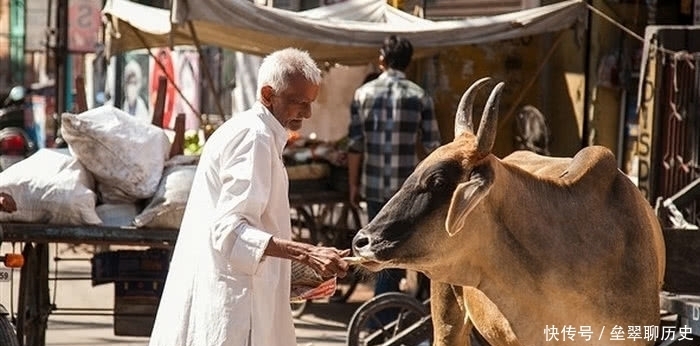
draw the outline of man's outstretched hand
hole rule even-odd
[[[331,247],[316,246],[304,243],[282,240],[273,237],[270,241],[266,250],[266,254],[271,256],[278,257],[287,258],[298,261],[311,267],[324,278],[329,277],[336,276],[341,278],[345,277],[349,268],[349,264],[342,258],[350,254],[350,249],[341,250]]]

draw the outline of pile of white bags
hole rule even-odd
[[[69,152],[50,149],[43,149],[0,174],[0,191],[9,193],[17,201],[18,211],[10,214],[0,214],[0,222],[26,222],[75,225],[100,224],[107,226],[134,226],[178,229],[180,224],[193,179],[198,157],[177,156],[168,161],[171,143],[163,129],[139,121],[129,114],[111,106],[103,106],[78,114],[63,114],[61,132],[69,147]]]
[[[166,167],[164,171],[158,187],[155,193],[144,210],[134,220],[134,224],[138,227],[165,228],[179,228],[184,212],[196,171],[196,157],[177,156],[166,163]]]
[[[103,106],[78,114],[63,114],[61,131],[75,157],[80,161],[94,174],[104,201],[113,202],[131,202],[152,196],[156,189],[162,174],[164,163],[167,159],[170,151],[170,143],[167,136],[162,129],[150,124],[144,124],[134,117],[125,112],[111,106]]]
[[[16,202],[18,209],[15,213],[0,213],[0,222],[12,221],[57,224],[100,224],[101,220],[97,215],[95,210],[96,200],[93,177],[83,165],[69,154],[58,150],[46,149],[41,149],[30,157],[17,163],[0,173],[0,191],[10,194]]]

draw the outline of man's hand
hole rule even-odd
[[[11,213],[17,210],[15,201],[14,200],[10,195],[6,193],[0,192],[0,211],[5,212]]]
[[[316,270],[324,278],[335,276],[342,278],[346,276],[349,266],[342,258],[348,256],[350,253],[350,249],[340,250],[330,247],[311,246],[306,254],[300,256],[300,261]]]
[[[318,272],[321,276],[325,278],[333,276],[345,277],[350,265],[342,259],[350,254],[351,249],[341,250],[331,247],[316,246],[304,243],[280,239],[273,236],[265,250],[265,255],[276,257],[292,259],[308,265]]]

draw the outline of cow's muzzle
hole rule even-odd
[[[368,233],[365,229],[360,229],[354,237],[352,243],[352,248],[354,255],[367,259],[374,259],[374,254],[371,249],[372,241],[371,243],[371,238]]]

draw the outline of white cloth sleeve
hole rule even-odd
[[[229,259],[229,264],[233,270],[254,275],[272,235],[253,225],[262,225],[261,218],[271,194],[272,164],[272,155],[271,146],[273,142],[269,135],[252,131],[246,133],[240,141],[236,141],[224,149],[220,158],[220,169],[219,173],[222,184],[221,192],[216,207],[211,239],[213,248],[225,258]]]

